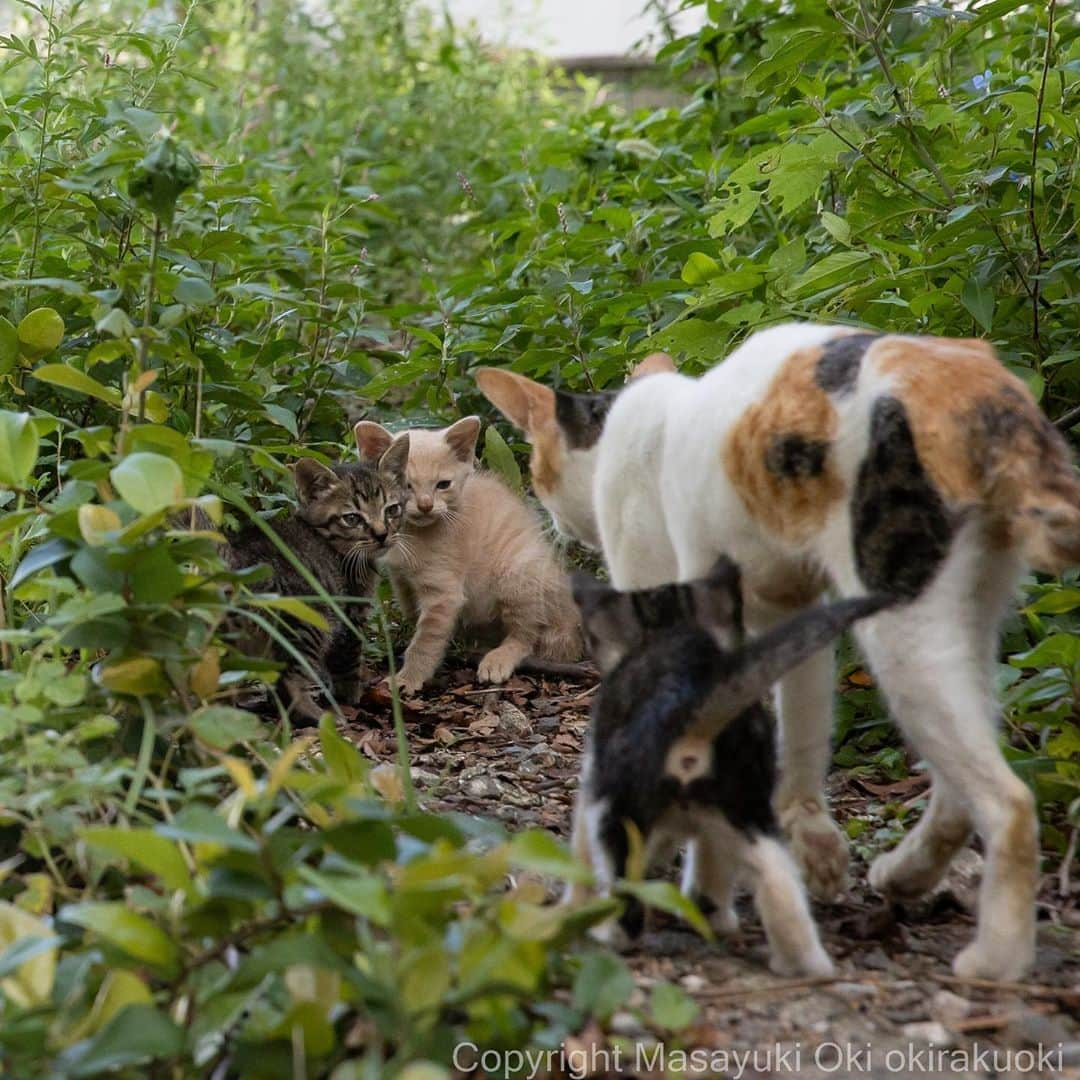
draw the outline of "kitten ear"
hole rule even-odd
[[[528,435],[550,425],[555,415],[555,393],[551,388],[513,372],[498,368],[482,367],[475,372],[475,378],[481,392],[511,423]]]
[[[676,366],[669,354],[658,352],[649,355],[639,362],[632,370],[629,376],[629,382],[652,374],[677,372]]]
[[[478,416],[470,416],[456,422],[443,433],[445,441],[449,444],[455,455],[459,460],[465,463],[472,463],[475,453],[475,449],[481,426],[481,422]]]
[[[692,598],[695,622],[710,633],[720,646],[726,649],[737,648],[743,644],[745,635],[742,606],[741,573],[736,563],[726,556],[721,555],[705,578],[689,583],[688,588]]]
[[[571,578],[573,595],[582,617],[582,623],[590,652],[602,675],[606,675],[618,665],[637,640],[637,624],[629,596],[581,572],[575,572]]]
[[[404,484],[410,444],[409,432],[405,432],[394,438],[378,460],[378,471],[387,476],[399,484]]]
[[[360,458],[364,461],[378,461],[384,454],[394,440],[394,435],[381,425],[372,421],[361,420],[354,427],[354,433]]]
[[[313,459],[303,458],[296,462],[293,468],[294,483],[299,500],[303,503],[311,501],[338,484],[338,479],[333,470]]]

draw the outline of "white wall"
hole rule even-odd
[[[628,52],[655,29],[655,16],[642,16],[646,0],[428,0],[439,9],[444,2],[455,20],[475,20],[485,36],[495,42],[535,48],[556,57],[620,54]],[[700,8],[679,16],[678,28],[680,32],[687,32],[700,24],[703,17]]]

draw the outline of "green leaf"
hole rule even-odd
[[[594,952],[586,956],[575,980],[572,993],[572,1001],[575,1009],[601,1020],[607,1019],[628,1000],[635,988],[635,982],[625,963],[618,956],[605,952]]]
[[[867,252],[849,250],[831,253],[811,266],[793,282],[793,295],[804,296],[824,290],[845,281],[852,285],[856,283],[853,270],[871,260],[871,256]]]
[[[215,293],[212,287],[202,278],[187,277],[181,279],[174,290],[174,298],[176,302],[191,307],[199,307],[212,303],[215,299]]]
[[[2,411],[0,415],[0,484],[10,487],[22,488],[30,476],[37,461],[39,438],[29,413],[17,413]]]
[[[1017,668],[1040,669],[1051,667],[1060,667],[1070,671],[1080,666],[1080,634],[1058,633],[1046,638],[1033,648],[1010,657],[1009,663]]]
[[[282,611],[292,617],[324,631],[329,631],[329,624],[324,615],[305,602],[293,597],[256,597],[250,601],[252,606]]]
[[[659,982],[654,985],[650,994],[650,1011],[655,1022],[659,1027],[672,1031],[681,1031],[690,1025],[696,1018],[700,1011],[698,1004],[680,988],[668,982]]]
[[[390,925],[393,910],[390,895],[384,882],[368,870],[359,868],[349,873],[321,873],[308,866],[301,866],[298,871],[301,878],[321,892],[328,900],[353,914],[369,919],[378,925],[385,926]]]
[[[107,387],[83,372],[66,364],[45,364],[30,372],[31,377],[43,382],[90,396],[103,401],[119,409],[122,401],[121,393],[114,388]]]
[[[1080,588],[1074,587],[1058,587],[1049,592],[1045,593],[1024,609],[1028,612],[1046,614],[1062,614],[1080,608]]]
[[[347,784],[363,780],[368,774],[369,766],[356,747],[341,736],[336,730],[333,718],[327,714],[322,717],[319,726],[319,735],[323,759],[328,773],[335,779]]]
[[[175,970],[179,956],[178,947],[171,937],[156,923],[119,902],[87,902],[63,908],[59,914],[60,920],[82,926],[137,960],[165,970]]]
[[[569,850],[550,833],[543,830],[533,829],[516,834],[511,841],[507,853],[510,864],[515,867],[573,882],[590,882],[592,878],[591,871],[573,857]]]
[[[850,225],[846,220],[828,211],[823,211],[821,215],[822,224],[834,239],[845,245],[850,241]]]
[[[995,306],[995,298],[993,290],[984,282],[973,277],[968,279],[963,288],[961,295],[961,302],[965,308],[986,332],[992,329]]]
[[[18,361],[20,352],[20,344],[17,329],[6,317],[0,316],[0,375],[6,374],[11,371]]]
[[[273,404],[264,404],[264,410],[269,419],[278,425],[286,429],[294,438],[298,438],[297,416],[291,411],[281,406]]]
[[[110,475],[113,485],[128,504],[142,514],[149,514],[173,506],[184,497],[183,475],[178,465],[170,458],[151,452],[138,452],[129,455],[110,471]]]
[[[489,425],[486,430],[483,458],[488,468],[506,482],[511,489],[519,493],[524,489],[520,469],[512,451],[494,425]]]
[[[135,696],[150,696],[164,692],[168,688],[160,663],[151,656],[135,656],[94,666],[93,672],[95,680],[99,685],[112,692]]]
[[[59,940],[45,922],[4,899],[0,904],[0,989],[13,1005],[26,1009],[41,1006],[47,1002],[52,992],[56,969]]]
[[[712,940],[714,936],[711,927],[692,900],[682,894],[674,883],[662,881],[620,881],[618,888],[619,892],[631,895],[647,906],[660,909],[683,919],[708,940]]]
[[[226,706],[209,705],[201,708],[191,715],[187,724],[200,740],[218,749],[225,750],[236,743],[250,741],[262,734],[263,726],[258,717],[247,711]]]
[[[147,828],[121,828],[117,826],[97,826],[84,829],[80,834],[83,840],[92,847],[108,854],[125,858],[160,878],[168,890],[187,889],[191,883],[190,874],[176,842],[160,835]]]
[[[155,1008],[146,1004],[131,1004],[120,1010],[91,1041],[78,1043],[63,1054],[64,1075],[76,1078],[99,1076],[116,1070],[174,1057],[184,1049],[184,1037],[180,1028]]]
[[[716,260],[702,252],[691,252],[681,271],[682,280],[691,286],[703,284],[720,273],[720,267]]]
[[[19,323],[17,333],[24,354],[31,358],[36,358],[56,349],[63,339],[65,324],[58,312],[48,307],[42,307],[29,312]]]
[[[231,828],[223,818],[208,807],[201,804],[192,804],[183,808],[174,818],[172,822],[158,825],[154,831],[161,836],[193,843],[208,843],[243,852],[256,852],[259,846],[252,838],[241,832]]]

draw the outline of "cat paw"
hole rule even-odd
[[[505,655],[500,655],[499,649],[495,649],[487,654],[480,660],[477,671],[478,682],[498,685],[505,682],[513,673],[517,665],[515,658]]]
[[[954,974],[963,978],[1013,982],[1021,980],[1029,973],[1034,964],[1034,942],[1016,944],[1014,940],[996,942],[993,948],[988,948],[977,939],[962,950],[956,957],[952,966]]]
[[[394,681],[388,676],[382,680],[383,685],[392,690],[396,682],[398,693],[403,697],[414,697],[422,690],[425,680],[416,678],[404,668],[396,674]]]
[[[738,916],[733,906],[717,907],[708,917],[709,925],[717,935],[724,937],[732,936],[738,932],[740,924]]]
[[[774,951],[770,958],[770,970],[778,976],[789,977],[807,976],[816,977],[832,977],[836,972],[832,961],[819,942],[814,942],[812,946],[806,949],[801,955],[785,957],[779,955]]]
[[[847,838],[824,808],[815,799],[791,805],[781,812],[781,820],[789,839],[790,850],[812,896],[820,900],[831,901],[846,891],[849,856],[849,844]]]

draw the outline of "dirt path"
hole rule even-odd
[[[701,1006],[700,1016],[678,1045],[707,1051],[703,1075],[836,1077],[950,1076],[955,1077],[1062,1076],[1080,1080],[1080,884],[1074,883],[1067,901],[1059,895],[1057,877],[1043,879],[1036,985],[1001,989],[953,980],[948,963],[971,934],[980,860],[974,850],[960,861],[941,890],[904,912],[885,904],[866,887],[866,858],[896,830],[882,810],[890,802],[918,803],[926,786],[918,776],[893,784],[877,784],[838,772],[831,777],[832,804],[841,820],[856,819],[852,887],[842,903],[814,907],[827,947],[841,972],[835,981],[781,980],[768,973],[763,933],[749,904],[740,905],[743,927],[735,938],[712,946],[668,917],[654,917],[635,951],[627,955],[643,997],[654,980],[679,983]],[[452,670],[406,716],[417,784],[428,806],[496,818],[512,829],[543,827],[566,837],[594,680],[517,676],[499,691],[474,686],[467,670]],[[628,1011],[614,1015],[609,1033],[624,1036],[622,1057],[608,1062],[636,1075],[660,1075],[661,1053],[669,1070],[683,1063]],[[371,759],[391,761],[395,752],[385,696],[373,690],[349,727],[349,733]],[[612,1048],[600,1031],[583,1036],[582,1049]]]

